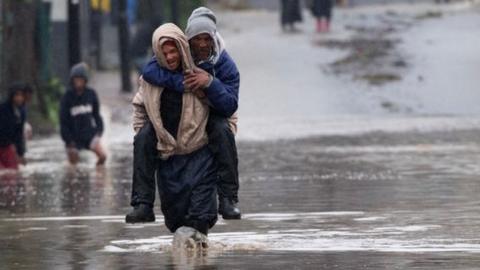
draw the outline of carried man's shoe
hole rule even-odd
[[[236,220],[241,219],[241,213],[239,209],[233,201],[227,198],[222,198],[220,199],[219,208],[219,212],[225,220]]]
[[[126,223],[143,223],[154,222],[155,220],[155,215],[153,211],[153,207],[150,206],[146,204],[140,204],[136,206],[135,206],[133,210],[129,213],[127,214],[125,219]]]

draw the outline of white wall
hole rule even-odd
[[[68,1],[66,0],[44,0],[44,2],[48,2],[52,3],[51,16],[53,22],[62,22],[67,21],[67,11]]]

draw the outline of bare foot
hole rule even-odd
[[[97,161],[96,166],[100,166],[104,165],[106,160],[106,156],[104,155],[102,156],[100,156]]]

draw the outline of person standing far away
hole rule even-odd
[[[295,28],[295,24],[296,22],[300,22],[302,21],[302,17],[299,0],[282,0],[280,1],[281,7],[281,22],[282,30],[285,32],[289,31],[290,32],[295,32],[299,31]]]
[[[100,115],[100,104],[95,90],[87,86],[88,80],[88,66],[84,63],[80,63],[73,66],[70,73],[70,87],[61,99],[60,114],[61,137],[65,144],[69,162],[73,165],[77,164],[79,160],[79,151],[85,149],[93,151],[97,157],[97,165],[103,165],[106,160],[107,156],[102,146],[100,141],[103,131],[103,121]]]
[[[25,88],[27,85],[19,83],[10,85],[8,92],[9,93],[6,101],[0,104],[0,169],[17,169],[20,163],[25,164],[23,157],[24,151],[24,144],[23,128],[25,123],[25,119],[23,111],[25,104]]]
[[[313,15],[316,19],[316,32],[319,33],[325,33],[330,31],[333,4],[333,0],[313,0],[310,4],[310,8]]]

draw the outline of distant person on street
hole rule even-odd
[[[314,17],[316,18],[316,31],[319,33],[325,33],[330,31],[333,4],[333,0],[313,0],[310,5],[311,5],[310,8]]]
[[[349,0],[337,0],[335,4],[339,6],[346,7],[350,6],[349,5]]]
[[[136,135],[134,141],[134,171],[132,189],[132,204],[134,210],[126,216],[126,223],[154,221],[153,204],[155,196],[155,182],[151,173],[157,171],[157,182],[162,211],[165,219],[165,224],[171,232],[175,232],[179,229],[192,232],[194,242],[200,244],[206,244],[206,237],[210,228],[217,222],[216,181],[216,166],[213,154],[207,146],[208,140],[206,129],[209,116],[209,106],[204,95],[200,96],[189,88],[182,92],[176,91],[167,87],[161,87],[150,84],[141,77],[139,84],[139,89],[133,100],[134,110],[134,120],[133,124]],[[176,25],[168,23],[159,27],[153,34],[152,45],[159,66],[165,68],[174,73],[188,73],[195,69],[188,42],[186,37]]]
[[[225,49],[224,41],[216,30],[216,18],[213,12],[206,8],[202,7],[193,11],[187,23],[186,33],[191,47],[191,53],[198,68],[191,74],[174,73],[163,67],[159,66],[155,58],[146,66],[143,73],[143,79],[151,84],[165,88],[169,91],[184,93],[186,88],[191,89],[200,96],[206,96],[211,109],[207,127],[209,143],[209,149],[213,152],[218,168],[216,175],[219,200],[219,212],[224,219],[241,219],[241,213],[237,206],[239,185],[238,174],[238,159],[235,139],[238,102],[240,75],[234,62]],[[151,154],[138,154],[147,160],[138,165],[143,175],[142,181],[148,181],[151,188],[140,190],[132,196],[132,207],[136,204],[136,196],[142,196],[148,193],[148,205],[154,205],[154,171],[152,166],[146,166],[154,161],[156,154],[150,150],[143,151]],[[156,137],[140,131],[135,138],[135,142],[147,149],[153,149],[157,143]],[[153,210],[148,209],[148,215],[138,211],[127,217],[128,222],[145,222],[145,217],[153,216]]]
[[[69,161],[73,165],[77,164],[79,160],[79,151],[85,149],[93,151],[97,157],[97,165],[103,165],[107,157],[105,151],[102,146],[100,141],[103,131],[103,121],[100,112],[100,104],[96,92],[87,86],[88,78],[88,66],[84,63],[79,63],[72,67],[70,74],[70,87],[61,99],[60,118],[61,136],[65,144]]]
[[[27,164],[24,158],[25,148],[24,126],[26,121],[25,116],[26,93],[30,87],[26,84],[20,83],[15,83],[10,86],[8,90],[9,93],[6,101],[0,104],[0,169],[18,169],[19,164]]]
[[[299,0],[282,0],[280,1],[281,9],[281,22],[282,30],[286,32],[288,31],[290,32],[294,32],[298,31],[295,27],[295,23],[297,22],[301,22],[302,20],[302,16],[301,11],[300,4]]]

